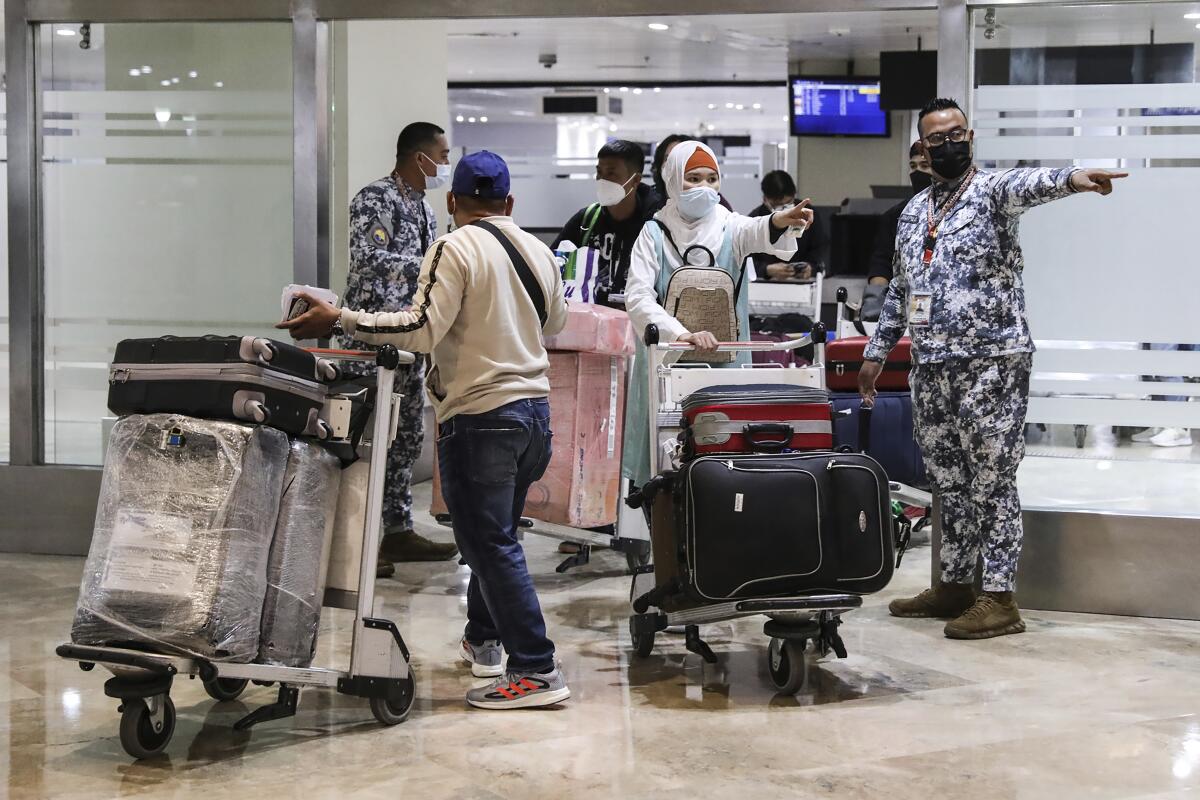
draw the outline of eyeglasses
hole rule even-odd
[[[955,143],[960,143],[966,140],[968,135],[968,131],[961,128],[956,128],[948,132],[934,132],[925,137],[924,140],[929,147],[938,147],[944,144],[948,140]]]

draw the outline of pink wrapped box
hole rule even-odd
[[[558,334],[544,338],[547,350],[568,351],[620,355],[628,355],[634,352],[634,332],[626,312],[604,306],[579,303],[571,303],[568,307],[568,317],[565,329]]]
[[[532,486],[528,494],[524,514],[538,520],[580,528],[588,528],[615,523],[620,499],[620,464],[625,392],[626,356],[578,352],[550,352],[551,424],[554,433],[552,458],[543,479]],[[432,514],[443,513],[446,509],[441,496],[438,472],[435,467]]]

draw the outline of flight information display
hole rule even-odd
[[[880,107],[880,84],[878,78],[831,78],[791,77],[790,82],[791,114],[792,134],[798,136],[869,136],[886,137],[890,133],[888,112]]]

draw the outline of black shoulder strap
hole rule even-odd
[[[670,244],[680,258],[682,264],[686,264],[682,254],[675,242],[672,235],[667,227],[663,222],[656,218],[652,217],[649,221],[657,225],[661,230],[666,239]]]
[[[502,246],[510,259],[511,263],[536,310],[540,323],[544,327],[548,318],[545,296],[541,287],[525,259],[509,238],[491,223],[481,219],[471,223],[491,233]]]

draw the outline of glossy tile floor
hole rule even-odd
[[[382,613],[397,621],[414,654],[419,698],[409,721],[393,729],[380,728],[363,702],[314,689],[304,692],[298,716],[235,734],[231,722],[273,697],[271,689],[253,688],[239,702],[215,705],[196,682],[180,681],[173,692],[180,723],[165,758],[134,764],[117,742],[116,702],[102,695],[103,670],[86,673],[52,655],[68,633],[83,559],[0,555],[0,797],[242,797],[517,798],[940,798],[1178,798],[1200,796],[1200,623],[1030,612],[1028,634],[975,643],[949,642],[936,622],[890,619],[885,610],[887,599],[922,587],[928,576],[928,547],[911,553],[891,587],[848,618],[842,629],[851,657],[812,663],[808,685],[794,697],[775,696],[765,671],[765,643],[759,618],[709,626],[706,634],[722,660],[710,667],[685,651],[680,637],[666,636],[648,660],[633,658],[625,631],[628,585],[621,559],[603,552],[579,572],[557,575],[555,542],[530,536],[528,555],[574,696],[560,709],[505,713],[468,710],[461,696],[474,682],[453,657],[462,619],[465,573],[453,563],[405,566],[381,587]],[[345,612],[328,612],[323,620],[322,659],[338,661],[348,645]]]

